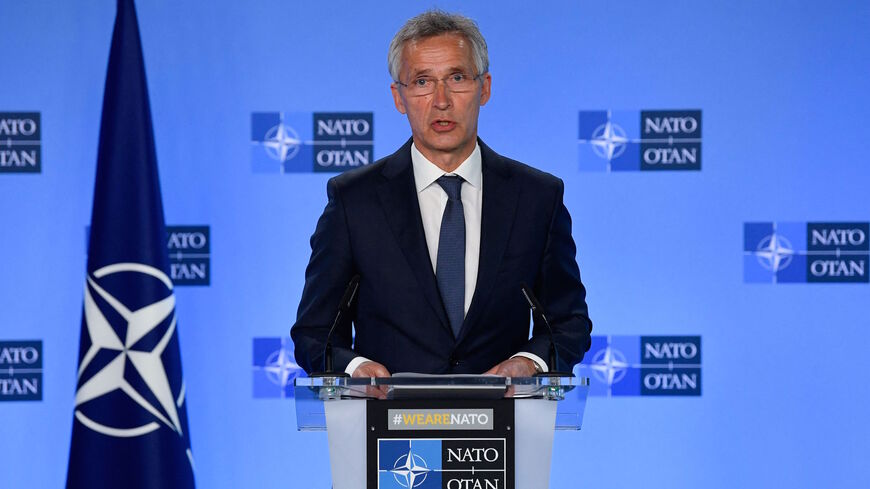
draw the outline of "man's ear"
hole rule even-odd
[[[491,93],[491,76],[488,72],[484,74],[482,83],[480,99],[480,105],[482,106],[486,104],[490,97]]]
[[[395,106],[398,111],[403,114],[406,114],[406,110],[404,102],[399,92],[398,87],[396,83],[391,83],[390,87],[393,97]]]

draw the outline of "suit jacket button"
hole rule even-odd
[[[461,361],[457,360],[453,359],[455,360],[452,360],[451,364],[453,367],[457,367],[461,365],[462,363]]]

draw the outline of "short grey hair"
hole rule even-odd
[[[434,9],[422,13],[408,20],[395,35],[390,43],[388,55],[388,66],[391,77],[395,81],[399,81],[399,75],[402,52],[406,43],[444,34],[457,34],[463,36],[470,42],[473,58],[478,75],[488,72],[489,66],[488,54],[486,42],[477,25],[472,19],[459,14],[452,14],[438,9]]]

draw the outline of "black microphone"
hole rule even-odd
[[[335,318],[326,338],[326,344],[324,352],[324,371],[311,374],[311,377],[345,377],[349,375],[344,372],[337,373],[333,372],[333,351],[331,339],[338,325],[342,323],[345,316],[352,306],[359,287],[360,275],[355,275],[350,281],[347,286],[338,308]]]
[[[540,320],[546,326],[549,336],[550,347],[549,351],[548,372],[543,372],[535,374],[535,376],[556,377],[574,377],[573,372],[561,372],[557,370],[558,363],[554,337],[552,328],[546,316],[540,303],[531,290],[525,283],[521,283],[521,290],[532,312],[534,321]]]

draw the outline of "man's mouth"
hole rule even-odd
[[[444,131],[451,130],[456,125],[455,122],[448,120],[435,120],[431,125],[435,131]]]

